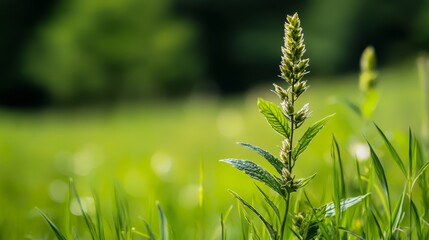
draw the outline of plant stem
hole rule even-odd
[[[290,194],[288,193],[286,197],[286,207],[283,219],[282,221],[280,240],[283,240],[285,230],[288,214],[290,202]]]
[[[292,163],[293,157],[292,157],[294,130],[296,129],[294,128],[295,124],[294,114],[293,113],[290,117],[290,130],[289,141],[291,148],[290,147],[290,152],[288,155],[288,163],[287,167],[290,174],[292,177],[292,169],[294,164]],[[290,202],[290,193],[287,193],[286,200],[285,199],[286,203],[285,211],[282,223],[281,230],[280,240],[283,240],[286,225],[287,221],[289,208]],[[291,102],[292,106],[294,106],[295,100],[293,94],[292,94],[291,98]],[[292,87],[293,89],[293,84]]]

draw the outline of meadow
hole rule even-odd
[[[171,230],[170,237],[174,239],[221,239],[221,214],[225,215],[233,207],[225,222],[228,239],[237,239],[243,232],[237,202],[226,189],[231,189],[257,204],[260,198],[251,179],[218,160],[230,157],[253,159],[264,166],[268,166],[258,155],[237,145],[236,142],[248,142],[264,148],[276,154],[282,139],[270,129],[256,107],[257,96],[275,101],[275,95],[269,91],[272,82],[282,84],[281,79],[273,79],[243,95],[225,99],[217,96],[194,95],[182,100],[163,100],[138,104],[119,104],[107,107],[91,106],[68,110],[52,109],[30,112],[20,112],[2,109],[0,115],[0,239],[55,239],[54,234],[36,209],[41,209],[62,229],[66,228],[65,213],[70,211],[72,228],[83,239],[91,238],[75,198],[71,197],[71,208],[66,207],[69,196],[69,179],[73,178],[84,206],[90,215],[95,213],[94,194],[99,197],[107,239],[112,239],[114,232],[114,190],[125,200],[134,231],[133,239],[144,239],[138,232],[146,233],[145,220],[158,234],[159,220],[156,202],[162,207]],[[343,102],[344,98],[358,103],[362,97],[358,89],[358,75],[336,76],[327,78],[308,76],[310,87],[302,102],[309,102],[312,110],[311,121],[332,113],[336,113],[302,156],[303,160],[296,169],[296,173],[305,176],[317,173],[316,177],[306,188],[306,192],[316,207],[332,200],[332,167],[331,150],[332,134],[336,137],[343,155],[344,172],[351,192],[356,188],[355,164],[356,148],[365,145],[365,137],[379,150],[394,199],[402,192],[403,178],[397,176],[400,171],[394,163],[388,159],[380,137],[371,121],[378,123],[402,156],[406,156],[409,127],[418,137],[421,131],[423,102],[415,61],[411,59],[398,65],[380,69],[377,88],[381,93],[380,103],[370,121],[364,121],[356,115]],[[362,159],[362,166],[368,163],[369,159]]]

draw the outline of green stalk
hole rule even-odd
[[[290,199],[290,194],[287,194],[285,201],[286,201],[286,205],[285,212],[283,217],[280,236],[280,240],[283,240],[285,229],[287,221],[288,211],[289,211]]]
[[[290,203],[290,193],[288,193],[285,202],[286,206],[283,221],[282,219],[281,233],[280,240],[283,240],[283,238],[286,226],[289,209]],[[290,130],[289,141],[291,145],[291,149],[293,149],[293,143],[295,126],[294,122],[294,115],[291,115],[290,124]],[[293,161],[292,154],[291,152],[288,156],[288,162],[289,164],[287,166],[289,171],[292,177]],[[291,96],[291,101],[293,107],[295,104],[294,98],[295,97]]]

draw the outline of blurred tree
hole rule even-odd
[[[171,16],[169,0],[113,0],[97,1],[77,0],[63,2],[52,18],[41,30],[38,39],[28,47],[25,69],[26,73],[33,78],[36,83],[47,89],[55,100],[64,103],[71,103],[90,100],[113,100],[119,97],[127,99],[152,97],[159,94],[170,95],[177,95],[185,91],[198,79],[201,69],[201,65],[194,47],[195,41],[194,30],[189,23]]]

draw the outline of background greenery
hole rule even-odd
[[[278,75],[278,66],[283,35],[282,29],[286,14],[299,12],[306,32],[307,56],[311,59],[312,73],[317,76],[352,72],[357,70],[360,53],[369,44],[376,48],[381,66],[399,62],[405,57],[414,56],[421,51],[428,50],[429,31],[426,25],[429,14],[429,4],[424,0],[379,2],[355,0],[345,2],[340,0],[292,1],[241,1],[151,0],[66,1],[43,0],[36,3],[23,1],[2,1],[0,8],[3,17],[0,27],[1,67],[0,104],[8,106],[76,105],[146,99],[160,96],[164,97],[183,96],[196,91],[216,93],[234,93],[246,90],[257,84],[268,81]]]

